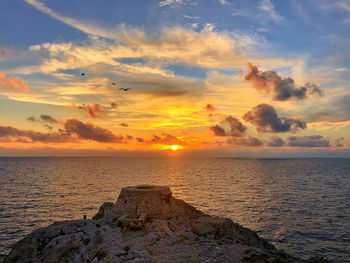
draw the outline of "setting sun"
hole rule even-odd
[[[160,149],[165,150],[170,150],[175,152],[176,151],[184,149],[184,146],[178,145],[160,145]]]
[[[179,146],[177,145],[172,145],[171,148],[173,151],[177,151],[179,148]]]

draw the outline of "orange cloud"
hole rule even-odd
[[[102,117],[103,112],[100,105],[95,103],[96,104],[83,104],[79,106],[76,106],[74,103],[72,106],[80,110],[83,110],[87,112],[86,118],[87,117],[89,117],[94,119]]]
[[[168,134],[164,134],[160,135],[153,135],[152,139],[148,140],[147,140],[143,138],[136,138],[137,142],[141,143],[150,144],[169,145],[173,145],[188,146],[188,143],[183,140],[176,137],[172,135]]]
[[[35,116],[31,116],[26,119],[29,121],[35,122],[52,123],[56,123],[60,122],[53,117],[49,115],[43,114],[41,116],[40,114],[40,119],[38,118],[33,117]]]
[[[90,122],[85,123],[77,119],[74,118],[63,121],[64,129],[60,129],[56,132],[44,133],[45,132],[18,129],[10,126],[0,126],[0,142],[9,142],[32,143],[36,142],[47,143],[79,143],[83,141],[92,141],[102,143],[127,143],[127,140],[131,140],[134,138],[132,136],[128,135],[125,137],[121,135],[116,135],[111,131],[105,128],[96,125]],[[52,127],[48,125],[44,126],[52,132]]]
[[[163,136],[161,137],[154,135],[153,139],[152,140],[153,143],[157,143],[167,145],[173,145],[175,144],[183,146],[187,146],[189,144],[184,141],[172,135],[168,134],[163,134]]]
[[[59,132],[49,133],[45,133],[29,130],[23,130],[19,129],[9,126],[0,126],[0,136],[1,142],[12,142],[31,143],[35,142],[50,143],[60,143],[77,142],[76,138],[70,135]]]
[[[208,111],[215,111],[216,109],[216,107],[215,106],[211,104],[207,104],[204,109]]]
[[[80,139],[91,140],[99,142],[121,143],[124,141],[124,137],[115,135],[114,133],[109,130],[91,123],[84,123],[77,119],[69,119],[65,121],[64,126],[66,132],[76,134]]]
[[[26,93],[30,92],[30,88],[29,90],[28,85],[21,80],[18,79],[14,77],[6,77],[6,75],[5,73],[0,71],[0,89],[1,89],[7,92],[16,93]]]

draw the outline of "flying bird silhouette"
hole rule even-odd
[[[116,83],[111,83],[112,85],[116,85]]]
[[[81,72],[81,76],[85,76],[85,75],[84,71],[82,74]]]
[[[119,88],[122,90],[126,91],[130,90],[130,88]]]

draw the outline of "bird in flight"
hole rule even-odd
[[[82,74],[81,72],[81,76],[85,76],[85,75],[84,71]]]
[[[110,84],[115,85],[117,84],[112,82],[112,83]]]
[[[126,91],[130,90],[130,88],[119,88],[122,90]]]

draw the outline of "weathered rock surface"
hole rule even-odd
[[[18,242],[3,262],[8,263],[30,263],[41,262],[45,263],[64,262],[88,262],[92,263],[137,262],[239,262],[329,262],[322,259],[301,260],[276,249],[273,245],[261,238],[253,231],[243,227],[229,219],[208,216],[181,200],[173,198],[169,188],[156,186],[143,185],[123,188],[116,203],[104,203],[100,208],[97,214],[90,220],[81,220],[57,222],[47,227],[36,230]]]

